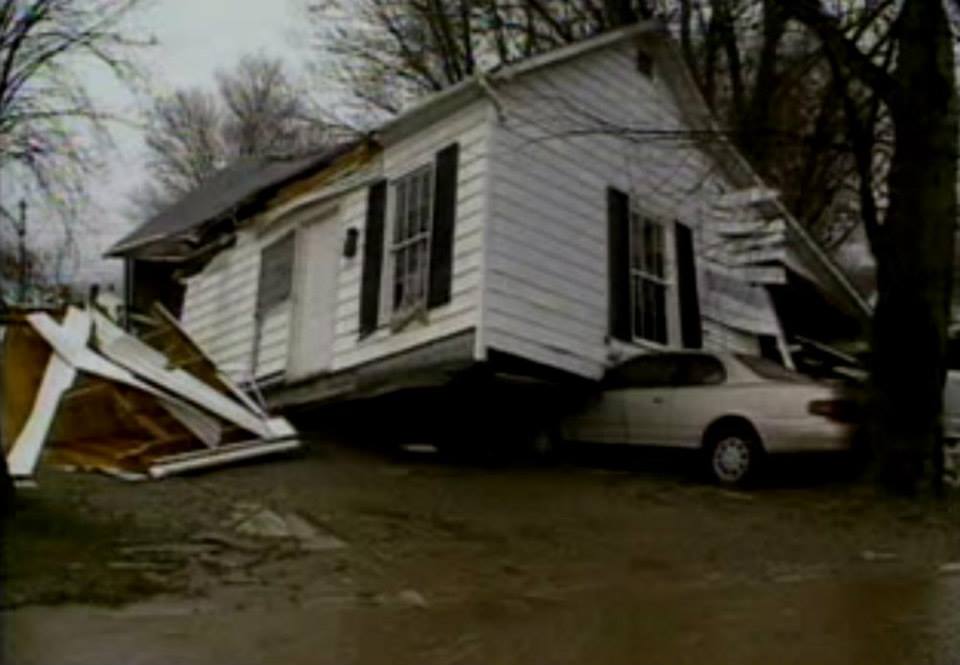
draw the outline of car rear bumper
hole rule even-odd
[[[758,423],[766,452],[774,453],[826,451],[842,451],[851,449],[856,429],[855,425],[840,423],[823,418],[809,417],[809,418],[785,420],[781,419]]]

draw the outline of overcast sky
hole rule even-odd
[[[299,66],[307,56],[299,0],[147,0],[146,9],[129,18],[134,33],[153,35],[158,43],[144,51],[138,58],[148,77],[151,91],[160,93],[181,87],[213,85],[216,70],[229,67],[246,53],[261,52],[284,58],[291,66]],[[97,208],[82,233],[84,263],[81,273],[84,279],[95,279],[117,272],[117,266],[105,265],[97,259],[109,245],[129,229],[132,222],[125,217],[126,195],[144,178],[142,138],[137,130],[122,128],[115,131],[116,150],[110,155],[111,170],[92,183],[91,193]],[[144,102],[125,87],[102,72],[88,75],[90,92],[105,105],[126,117],[135,119]]]

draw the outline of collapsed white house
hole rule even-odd
[[[685,348],[734,351],[767,356],[791,366],[801,337],[830,342],[835,332],[858,328],[869,316],[869,306],[829,257],[775,198],[715,123],[668,33],[657,23],[641,23],[474,77],[428,98],[354,143],[295,160],[267,159],[233,165],[116,244],[110,254],[127,260],[129,305],[164,299],[218,366],[237,381],[259,387],[273,407],[292,410],[426,384],[440,385],[470,372],[546,375],[552,380],[597,382],[609,367],[633,355]]]

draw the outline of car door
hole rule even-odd
[[[704,353],[678,356],[674,383],[664,400],[662,414],[665,445],[681,447],[698,447],[703,433],[707,425],[715,419],[722,395],[727,374],[723,363],[717,357]]]
[[[585,404],[573,414],[564,419],[561,427],[563,438],[573,441],[600,443],[624,443],[628,441],[628,433],[624,395],[618,390],[603,390],[587,400]]]
[[[668,354],[658,354],[637,358],[624,365],[622,371],[624,387],[620,390],[626,413],[629,443],[645,445],[670,445],[673,438],[672,408],[677,397],[676,388],[678,369],[678,361],[675,356]]]

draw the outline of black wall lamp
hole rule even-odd
[[[343,248],[343,256],[349,259],[355,257],[357,253],[358,247],[359,233],[358,229],[352,227],[347,230]]]

